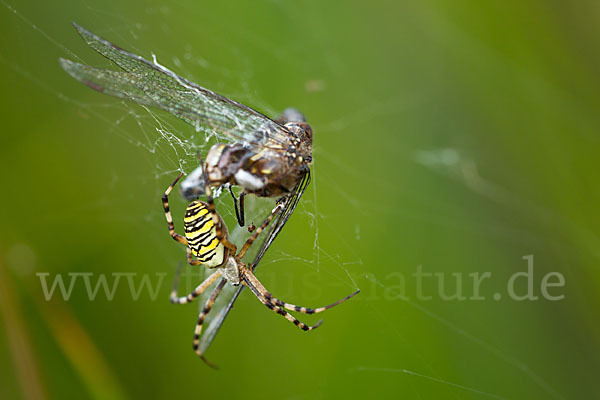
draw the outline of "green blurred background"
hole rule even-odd
[[[0,0],[0,51],[2,212],[0,242],[0,398],[290,398],[400,397],[405,398],[591,398],[599,396],[599,277],[598,148],[600,144],[600,9],[596,1],[474,1],[372,2],[262,1],[251,2],[69,1]],[[204,142],[191,128],[171,117],[100,95],[71,79],[58,65],[58,56],[106,68],[111,65],[87,47],[70,24],[73,20],[120,46],[157,61],[187,78],[274,116],[287,106],[303,110],[314,129],[314,179],[301,204],[267,255],[258,274],[275,296],[306,306],[324,305],[360,287],[361,295],[322,315],[325,324],[315,332],[303,333],[262,306],[248,291],[243,293],[206,356],[222,369],[208,369],[190,349],[198,305],[174,306],[167,301],[174,269],[184,258],[184,250],[169,238],[158,198],[182,166],[186,173],[194,167],[193,158],[156,129],[189,139],[187,150]],[[146,291],[134,302],[124,279],[110,302],[102,291],[91,302],[80,279],[68,301],[57,294],[46,302],[37,273],[49,273],[49,283],[60,273],[89,272],[94,286],[99,274],[128,273],[146,274],[156,287],[159,274],[165,274],[156,301]],[[467,297],[474,295],[470,273],[492,273],[479,290],[485,300],[444,300],[438,293],[438,279],[426,278],[423,290],[432,300],[419,300],[414,275],[420,265],[425,272],[443,273],[446,293],[457,292],[453,274],[463,274],[462,290]],[[525,256],[534,255],[533,289],[538,301],[517,301],[507,296],[507,282],[514,273],[527,270]],[[550,271],[563,274],[566,286],[549,288],[550,295],[565,295],[561,301],[543,299],[539,285]],[[178,224],[185,204],[176,194],[172,202]],[[218,204],[232,226],[230,200]],[[528,284],[520,277],[515,290],[524,294]]]

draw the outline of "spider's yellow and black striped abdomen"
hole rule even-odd
[[[197,257],[200,262],[208,267],[216,267],[223,264],[224,256],[224,246],[219,240],[216,235],[216,230],[207,204],[199,201],[195,201],[190,203],[186,210],[184,221],[185,236],[188,242],[188,245],[193,255]]]

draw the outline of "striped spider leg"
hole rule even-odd
[[[186,246],[188,263],[192,265],[202,265],[216,270],[189,294],[182,297],[177,297],[177,284],[180,274],[176,275],[175,283],[170,299],[173,304],[185,304],[191,302],[208,288],[220,277],[222,278],[212,292],[199,315],[194,334],[193,347],[198,356],[209,365],[199,348],[199,344],[203,323],[206,316],[210,311],[217,297],[227,282],[235,286],[241,284],[248,286],[261,303],[271,310],[282,316],[302,330],[309,331],[319,327],[321,321],[314,325],[310,326],[298,320],[285,310],[295,311],[306,314],[320,313],[349,299],[360,292],[359,290],[329,305],[313,309],[284,302],[272,296],[251,271],[241,260],[260,234],[269,224],[278,212],[272,212],[247,240],[238,252],[237,246],[229,241],[227,228],[220,216],[216,211],[210,189],[207,187],[208,202],[194,201],[187,206],[184,221],[185,236],[175,233],[173,220],[169,209],[168,196],[182,175],[181,173],[165,192],[162,198],[162,202],[170,234],[176,241]],[[276,208],[283,207],[283,203],[278,203]]]

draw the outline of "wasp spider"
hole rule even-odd
[[[281,315],[302,330],[309,331],[319,327],[321,321],[314,325],[310,326],[298,320],[285,310],[295,311],[306,314],[320,313],[349,299],[360,292],[359,290],[327,306],[316,308],[303,307],[284,302],[272,296],[256,277],[248,266],[241,260],[258,236],[268,226],[276,212],[270,214],[261,226],[257,227],[238,252],[236,245],[229,241],[227,227],[216,210],[210,189],[207,184],[206,190],[207,202],[193,201],[187,207],[184,219],[184,236],[175,232],[173,220],[169,209],[168,196],[183,174],[179,175],[167,189],[162,197],[162,201],[170,235],[178,242],[186,246],[188,263],[192,265],[202,265],[216,270],[189,294],[182,297],[177,297],[177,275],[173,290],[170,297],[171,302],[175,304],[185,304],[191,302],[208,288],[220,277],[226,278],[221,280],[213,290],[199,315],[194,334],[193,347],[200,358],[210,365],[199,349],[199,341],[204,320],[226,282],[236,286],[240,284],[249,287],[258,300],[271,310]],[[282,202],[275,207],[283,207]]]

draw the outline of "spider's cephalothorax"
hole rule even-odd
[[[177,241],[185,245],[187,249],[188,262],[192,265],[203,265],[217,270],[207,278],[189,295],[182,297],[177,296],[178,275],[171,295],[171,301],[176,304],[183,304],[191,302],[215,282],[218,278],[222,278],[212,292],[199,316],[195,331],[193,346],[197,354],[205,361],[203,354],[199,347],[200,336],[204,320],[225,284],[237,285],[242,284],[248,287],[253,293],[266,307],[283,316],[299,328],[305,331],[313,330],[320,325],[320,320],[316,325],[310,326],[300,321],[287,312],[287,310],[308,314],[319,313],[345,301],[358,293],[358,291],[332,304],[314,309],[295,305],[287,303],[273,297],[256,277],[246,264],[241,261],[246,253],[258,236],[268,225],[283,205],[279,203],[273,211],[261,225],[256,229],[239,250],[236,245],[229,241],[227,229],[221,217],[216,211],[210,191],[210,186],[206,185],[207,202],[194,201],[187,207],[184,219],[185,236],[176,233],[168,202],[168,195],[182,175],[181,173],[165,192],[162,198],[162,202],[168,224],[170,235]]]

